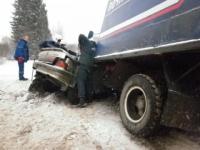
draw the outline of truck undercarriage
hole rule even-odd
[[[120,97],[121,94],[120,102],[121,104],[129,93],[131,97],[136,99],[140,99],[142,94],[141,95],[142,90],[144,93],[149,91],[143,91],[142,87],[136,86],[136,93],[140,92],[139,97],[136,96],[128,91],[131,87],[135,87],[131,85],[124,94],[124,88],[132,81],[131,78],[133,79],[133,82],[138,81],[145,85],[144,79],[148,80],[150,85],[155,87],[159,92],[157,92],[158,95],[153,98],[155,100],[159,95],[158,102],[154,101],[156,106],[156,102],[159,106],[155,108],[158,114],[152,114],[161,116],[156,119],[156,123],[158,124],[185,129],[189,130],[198,131],[200,124],[200,113],[199,109],[200,105],[199,97],[200,81],[199,77],[200,73],[200,54],[197,50],[192,51],[188,51],[173,53],[167,53],[165,54],[144,56],[132,58],[122,59],[114,59],[111,61],[99,61],[98,64],[102,70],[104,74],[102,80],[105,86],[116,90]],[[133,104],[126,104],[129,106],[135,107],[136,110],[130,111],[129,121],[132,120],[130,116],[133,114],[133,117],[140,118],[137,115],[142,116],[147,112],[144,111],[145,107],[144,101],[137,101]],[[139,125],[136,129],[132,130],[133,127],[129,125],[128,120],[123,120],[125,125],[132,133],[137,134],[144,136],[150,134],[147,130],[143,131],[135,132],[143,125]],[[122,120],[128,116],[121,114]],[[126,96],[122,97],[125,93]],[[142,107],[142,110],[138,109]],[[124,106],[120,106],[123,108]],[[124,112],[125,110],[121,110]]]

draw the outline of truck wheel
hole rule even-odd
[[[123,123],[128,130],[133,134],[143,137],[151,136],[159,127],[161,115],[162,101],[161,97],[161,93],[159,89],[153,80],[148,76],[140,74],[139,74],[132,76],[126,83],[122,91],[122,93],[120,99],[120,115]]]
[[[75,105],[79,103],[78,95],[77,88],[69,88],[67,92],[67,98],[69,102],[73,105]]]

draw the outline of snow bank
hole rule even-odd
[[[0,149],[5,149],[14,150],[18,149],[57,150],[66,150],[70,149],[75,150],[123,150],[175,150],[179,149],[184,150],[199,150],[200,148],[199,137],[192,138],[183,132],[173,130],[166,134],[146,140],[144,139],[139,139],[131,135],[123,126],[115,103],[111,100],[103,100],[98,102],[94,102],[87,107],[82,109],[78,108],[73,108],[68,102],[64,93],[45,93],[42,97],[37,94],[32,94],[27,91],[30,81],[24,82],[19,82],[17,79],[17,64],[13,61],[7,61],[2,65],[0,65],[0,135]],[[26,66],[26,76],[30,78],[32,62],[29,62]]]

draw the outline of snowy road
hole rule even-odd
[[[174,150],[180,149],[183,150],[200,150],[200,136],[193,133],[187,133],[183,131],[172,129],[168,132],[164,132],[158,136],[151,139],[139,139],[129,134],[123,126],[120,119],[116,106],[111,100],[104,100],[93,103],[86,108],[82,109],[72,108],[66,99],[65,95],[62,93],[50,94],[46,94],[42,97],[37,96],[27,92],[30,82],[31,81],[23,82],[19,82],[17,79],[17,64],[13,61],[8,61],[0,65],[0,143],[0,150],[27,150],[31,149],[36,150],[54,150],[52,149],[61,150],[69,149],[76,150],[91,150],[95,149],[100,150],[113,150],[117,149],[122,150]],[[31,67],[32,63],[31,62],[26,65],[26,77],[31,78]]]

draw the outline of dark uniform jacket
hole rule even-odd
[[[95,54],[96,46],[95,42],[88,40],[88,38],[83,35],[80,35],[79,38],[79,45],[81,52],[80,58],[79,62],[81,66],[82,65],[88,68],[92,67],[94,63],[94,58]]]

